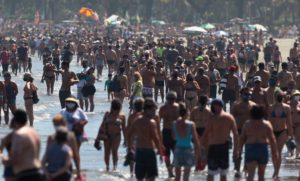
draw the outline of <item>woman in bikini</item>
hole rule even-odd
[[[281,155],[283,147],[286,142],[288,138],[288,136],[292,136],[293,134],[291,118],[291,110],[290,106],[284,103],[283,102],[284,95],[282,91],[278,91],[274,93],[275,99],[275,103],[274,103],[269,111],[269,119],[272,125],[274,134],[276,139],[279,155]],[[278,177],[281,163],[281,156],[279,156],[279,159],[275,162],[279,164],[274,164],[274,172],[273,177],[276,178]]]
[[[42,83],[44,79],[46,82],[47,91],[47,95],[53,95],[54,86],[55,80],[55,71],[56,67],[52,62],[52,58],[50,58],[52,57],[48,58],[48,63],[44,66],[43,70],[43,74]]]
[[[37,91],[37,87],[33,84],[33,80],[34,80],[30,73],[25,73],[23,79],[26,83],[23,90],[24,90],[24,99],[26,111],[27,112],[30,123],[30,126],[33,126],[34,117],[33,110],[33,92],[36,91]]]
[[[195,81],[193,76],[191,75],[193,74],[187,74],[186,78],[186,82],[184,86],[185,90],[185,102],[188,109],[188,110],[192,110],[197,104],[198,100],[198,94],[200,90],[200,88],[197,82]]]
[[[105,113],[103,120],[99,129],[98,135],[96,140],[100,140],[100,139],[104,140],[104,158],[106,166],[106,170],[109,171],[110,154],[112,153],[113,163],[113,170],[116,170],[118,162],[118,150],[121,140],[121,132],[123,132],[123,137],[125,138],[126,119],[124,113],[121,112],[122,106],[120,100],[116,99],[114,99],[111,104],[111,108],[110,111]],[[106,136],[104,137],[106,138],[100,138],[101,133]]]

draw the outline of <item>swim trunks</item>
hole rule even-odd
[[[209,145],[208,152],[207,165],[208,163],[208,174],[211,175],[221,174],[222,175],[227,175],[229,166],[229,147],[228,143],[224,143],[226,144],[219,144]]]
[[[176,141],[174,141],[172,134],[172,129],[169,129],[163,128],[162,133],[163,144],[165,148],[166,153],[166,157],[167,155],[169,158],[171,151],[173,152],[175,147]]]
[[[268,155],[269,157],[268,150],[268,145],[266,144],[260,143],[257,143],[253,144],[245,144],[245,163],[256,162],[259,164],[264,165],[266,165],[268,162]]]
[[[153,88],[145,87],[143,87],[142,93],[143,91],[143,96],[144,98],[148,97],[152,98],[153,96]]]
[[[157,166],[156,155],[153,149],[151,149],[137,148],[136,151],[135,162],[136,160],[135,170],[136,178],[139,180],[141,180],[145,178],[152,178],[158,176],[158,171]]]

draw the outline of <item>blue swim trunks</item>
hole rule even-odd
[[[269,153],[268,152],[268,144],[260,143],[256,143],[254,144],[246,144],[245,147],[245,163],[256,162],[259,164],[264,165],[266,165],[268,162]]]

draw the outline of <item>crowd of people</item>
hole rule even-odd
[[[207,180],[214,180],[214,176],[220,174],[221,180],[226,180],[229,167],[229,151],[232,147],[235,175],[238,178],[242,176],[241,165],[248,180],[253,180],[258,167],[258,180],[264,180],[265,171],[269,158],[268,144],[271,146],[272,160],[274,167],[274,178],[279,178],[283,148],[286,144],[290,155],[300,159],[300,131],[299,127],[300,93],[300,81],[299,64],[300,48],[296,39],[287,61],[282,57],[277,41],[272,38],[264,45],[260,44],[262,36],[260,31],[250,36],[245,34],[235,35],[229,38],[210,35],[195,38],[157,37],[151,33],[137,34],[124,38],[112,39],[108,36],[102,36],[97,29],[71,30],[67,28],[59,31],[33,30],[19,29],[15,34],[15,40],[2,37],[1,42],[2,51],[0,55],[3,72],[4,81],[0,81],[0,106],[4,113],[5,124],[9,124],[12,131],[1,141],[1,150],[7,149],[8,153],[7,157],[3,157],[5,179],[22,181],[29,180],[70,180],[72,175],[71,165],[73,159],[76,169],[77,179],[85,180],[81,170],[79,149],[86,138],[84,126],[89,123],[86,112],[95,112],[95,102],[104,100],[95,100],[95,93],[100,89],[106,90],[108,98],[111,102],[111,109],[105,113],[93,146],[99,150],[104,146],[104,159],[107,171],[111,170],[109,157],[112,153],[112,170],[117,170],[118,162],[118,150],[122,140],[127,149],[125,165],[130,165],[130,174],[140,180],[154,180],[158,176],[157,155],[165,163],[169,177],[175,177],[175,181],[189,180],[191,168],[195,167],[195,171],[201,171],[207,166]],[[59,99],[62,110],[52,119],[56,132],[48,137],[46,151],[41,161],[39,155],[41,142],[37,132],[33,129],[34,123],[34,114],[33,105],[38,103],[37,88],[33,81],[37,78],[46,83],[47,96],[53,95],[54,87],[60,76],[62,82],[59,92]],[[13,75],[24,73],[24,100],[26,112],[17,107],[16,98],[19,86],[11,80]],[[31,73],[33,56],[43,61],[43,77],[33,77]],[[70,66],[72,61],[83,69],[79,72],[74,72]],[[103,81],[106,76],[105,87],[96,87],[94,83]],[[125,115],[121,109],[129,104],[129,115]],[[77,86],[77,95],[71,95],[71,86]],[[9,109],[14,117],[9,121]],[[242,152],[244,152],[244,165],[242,165]],[[108,75],[103,74],[106,67]],[[261,51],[264,56],[259,57]]]

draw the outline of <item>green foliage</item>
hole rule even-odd
[[[131,17],[139,16],[144,22],[150,22],[150,19],[164,20],[168,22],[193,22],[197,23],[204,22],[208,22],[221,23],[236,17],[245,18],[251,17],[251,21],[262,23],[269,25],[280,24],[295,24],[300,21],[300,0],[213,0],[215,1],[209,0],[2,0],[0,4],[0,9],[2,17],[20,17],[33,20],[35,11],[39,10],[42,18],[53,20],[57,22],[62,20],[71,18],[78,13],[79,7],[88,7],[98,12],[99,16],[103,18],[106,13],[106,15],[117,14],[124,17],[126,13]]]

